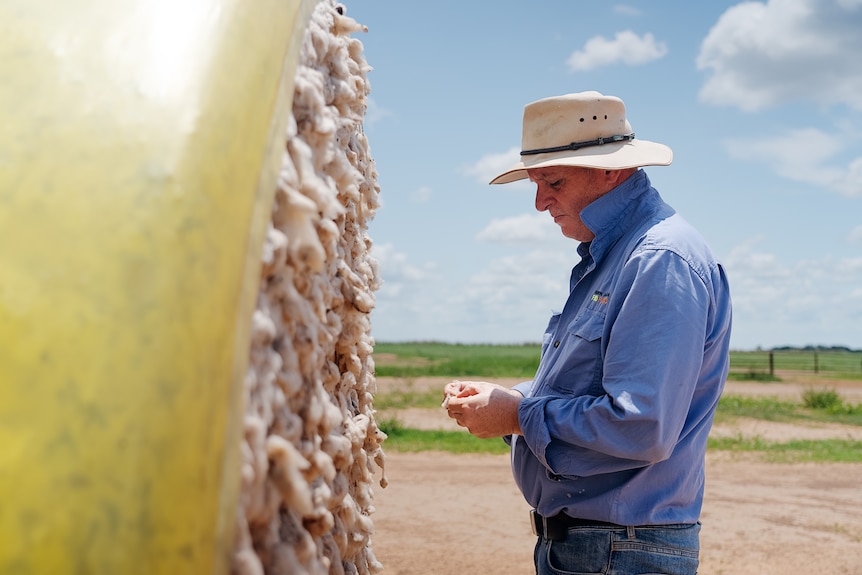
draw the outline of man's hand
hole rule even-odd
[[[518,417],[518,406],[522,397],[519,392],[499,385],[487,382],[453,381],[444,386],[443,407],[447,409],[449,417],[455,419],[458,425],[467,428],[470,433],[480,438],[489,438],[521,433]]]

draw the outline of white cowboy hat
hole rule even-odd
[[[491,180],[490,184],[502,184],[528,178],[527,169],[555,166],[574,166],[612,170],[651,165],[670,165],[674,153],[669,147],[659,143],[636,139],[625,113],[625,105],[621,99],[592,91],[587,91],[542,99],[526,105],[524,109],[523,122],[521,162]]]

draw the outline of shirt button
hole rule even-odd
[[[558,340],[554,342],[553,346],[554,348],[558,348],[560,344],[560,341]]]

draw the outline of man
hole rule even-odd
[[[448,414],[477,437],[503,437],[511,444],[514,480],[532,508],[532,525],[538,537],[534,555],[537,573],[694,574],[698,568],[700,516],[704,486],[704,463],[707,438],[729,366],[731,300],[725,272],[702,237],[659,197],[641,166],[671,164],[673,154],[668,146],[635,138],[620,99],[593,91],[538,100],[524,108],[521,162],[492,180],[495,185],[528,178],[537,185],[535,209],[549,212],[565,236],[581,242],[577,248],[581,259],[571,272],[570,293],[561,313],[552,316],[543,338],[540,364],[534,379],[511,389],[487,382],[450,382],[444,389]]]

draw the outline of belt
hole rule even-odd
[[[551,540],[560,540],[565,538],[569,528],[576,527],[598,527],[624,529],[627,527],[612,523],[592,520],[579,519],[571,517],[561,512],[554,516],[549,517],[545,517],[541,515],[534,509],[530,511],[531,519],[531,523],[534,535],[538,536]]]

